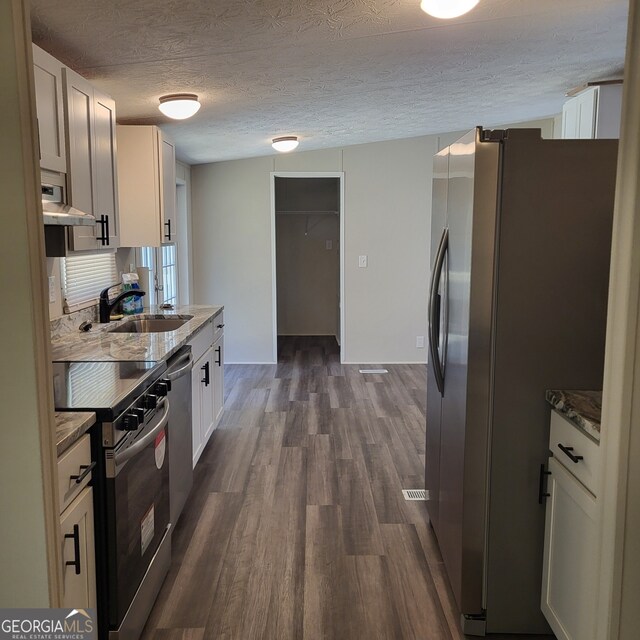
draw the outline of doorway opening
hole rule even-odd
[[[279,346],[284,349],[301,344],[333,354],[339,353],[342,363],[344,350],[344,323],[342,299],[343,283],[343,264],[342,253],[344,233],[343,206],[343,173],[286,173],[274,172],[272,176],[272,249],[274,332],[273,357],[278,362]]]

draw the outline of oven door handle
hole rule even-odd
[[[168,398],[164,397],[164,412],[158,424],[148,433],[130,447],[114,456],[114,463],[118,466],[129,460],[135,456],[148,446],[164,428],[168,421],[170,407]]]

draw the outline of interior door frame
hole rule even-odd
[[[275,178],[339,178],[339,268],[340,272],[339,283],[339,311],[340,325],[339,330],[340,362],[344,364],[344,355],[346,351],[344,288],[344,243],[345,233],[344,210],[344,171],[325,172],[272,171],[270,175],[271,229],[271,255],[272,277],[272,312],[273,334],[272,354],[273,362],[277,363],[277,290],[276,253],[276,214],[275,191]]]

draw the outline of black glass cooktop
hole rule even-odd
[[[166,362],[53,362],[53,382],[55,407],[56,411],[95,411],[99,421],[112,421],[138,397],[144,393],[162,374],[166,369]]]

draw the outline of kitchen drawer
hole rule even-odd
[[[214,337],[213,342],[216,342],[220,336],[224,333],[224,313],[223,311],[216,315],[213,319]]]
[[[91,464],[91,459],[90,436],[87,434],[82,437],[62,455],[58,459],[58,482],[59,504],[59,514],[63,511],[91,480],[91,470],[86,474],[79,483],[78,478],[88,469]]]
[[[597,496],[600,489],[599,485],[601,461],[599,445],[562,416],[555,411],[551,411],[550,450],[553,454],[554,458],[579,480],[590,491]],[[575,456],[583,456],[578,462],[572,461],[568,454],[560,448],[560,444],[565,448],[573,448],[569,453]]]
[[[194,362],[198,361],[214,342],[214,328],[212,320],[209,320],[197,333],[190,338],[189,343],[192,348],[192,358]]]

